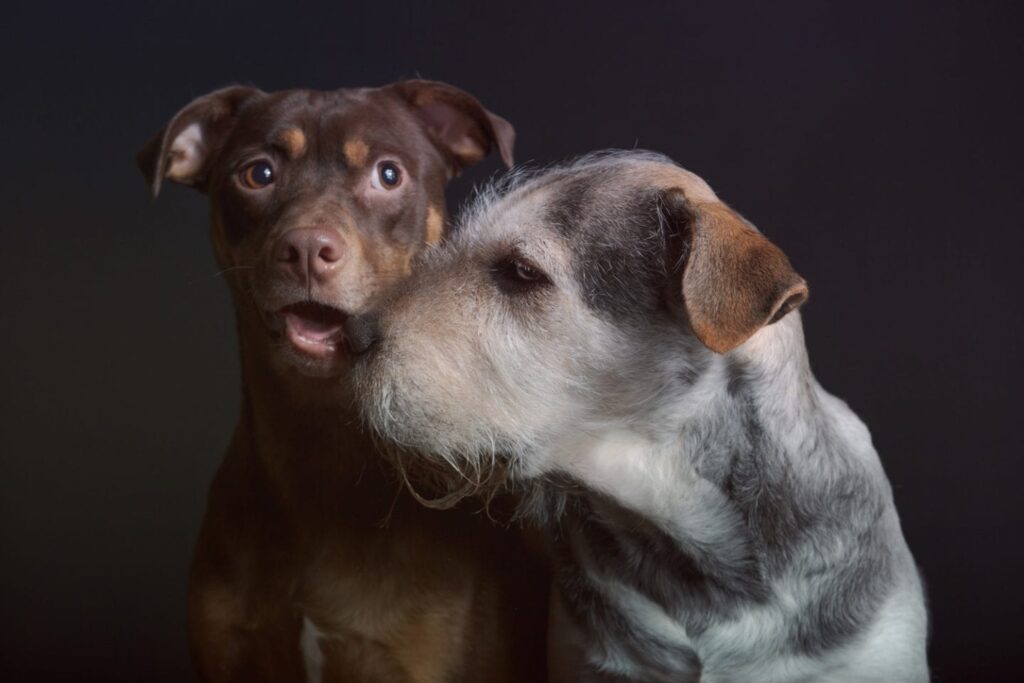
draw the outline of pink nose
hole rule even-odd
[[[304,284],[311,278],[328,279],[341,261],[344,251],[344,243],[336,231],[316,228],[305,228],[288,231],[278,239],[273,253],[275,265],[287,274]]]

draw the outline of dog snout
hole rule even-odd
[[[379,323],[378,316],[372,312],[349,317],[345,323],[345,329],[346,343],[350,352],[354,355],[363,354],[375,344],[379,337]]]
[[[292,229],[279,238],[274,251],[274,261],[277,268],[304,284],[311,278],[322,280],[329,278],[342,262],[345,245],[340,235],[335,230],[315,228]]]

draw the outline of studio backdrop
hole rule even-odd
[[[186,575],[209,484],[239,412],[239,373],[232,306],[210,250],[206,199],[188,189],[168,186],[155,204],[134,164],[134,153],[175,111],[200,94],[234,82],[273,89],[376,85],[416,76],[455,83],[515,125],[517,162],[542,165],[604,147],[661,151],[708,179],[714,190],[779,244],[811,286],[802,312],[813,368],[823,387],[847,401],[868,425],[893,488],[906,537],[927,582],[932,624],[930,655],[935,681],[1020,681],[1020,615],[1024,610],[1021,481],[1021,258],[1024,253],[1021,90],[1024,44],[1018,4],[942,2],[820,3],[577,2],[557,3],[17,3],[5,5],[0,40],[3,69],[0,285],[3,305],[0,477],[0,677],[4,680],[191,680],[183,617]],[[451,211],[501,166],[494,156],[453,183],[448,194]]]

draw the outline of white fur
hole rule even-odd
[[[774,683],[875,681],[918,683],[926,680],[924,600],[868,430],[844,403],[822,390],[810,371],[798,312],[760,330],[726,355],[713,354],[685,333],[682,324],[657,317],[639,327],[617,323],[588,306],[563,232],[545,226],[547,204],[558,199],[542,180],[513,185],[506,195],[486,193],[468,213],[468,224],[414,276],[412,287],[384,313],[376,363],[355,369],[365,416],[383,436],[447,461],[458,472],[485,470],[499,455],[507,459],[513,478],[530,479],[566,473],[586,491],[604,494],[589,502],[596,511],[610,498],[680,542],[697,566],[744,569],[765,556],[744,514],[756,519],[763,485],[775,483],[755,468],[798,482],[820,510],[833,504],[828,496],[848,481],[864,488],[865,527],[885,533],[896,579],[877,590],[883,606],[840,646],[825,646],[805,656],[793,641],[793,630],[829,589],[827,567],[840,567],[843,559],[868,557],[852,545],[854,536],[819,531],[810,542],[791,531],[792,555],[783,555],[763,576],[767,596],[726,612],[700,628],[670,605],[657,605],[588,555],[585,540],[568,535],[563,539],[592,582],[637,630],[694,652],[703,666],[702,683]],[[580,167],[603,177],[609,184],[588,196],[600,213],[615,216],[634,205],[621,202],[631,182],[639,189],[682,183],[692,197],[708,203],[717,200],[703,181],[664,162],[612,156],[581,162]],[[603,671],[639,675],[626,644],[591,642],[558,611],[554,605],[551,642]],[[491,274],[495,258],[512,250],[546,272],[551,287],[535,300],[511,300],[496,290]],[[741,495],[722,484],[739,452],[757,457]],[[609,246],[663,257],[646,242],[619,243],[608,233]],[[555,652],[553,672],[571,669]],[[885,511],[876,520],[871,504]],[[814,519],[834,521],[821,511]]]
[[[201,169],[207,153],[207,149],[201,125],[193,122],[180,132],[171,144],[169,151],[170,162],[166,172],[166,178],[179,182],[188,183],[192,181]]]
[[[306,674],[307,683],[321,683],[323,674],[324,656],[320,646],[320,641],[324,635],[308,617],[303,617],[303,624],[300,636],[299,648],[302,655]]]

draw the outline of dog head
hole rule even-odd
[[[492,462],[496,455],[506,457],[514,474],[533,475],[557,469],[558,444],[598,424],[650,422],[667,395],[685,392],[716,354],[727,354],[801,304],[809,291],[781,251],[717,197],[703,180],[656,154],[634,152],[597,155],[484,192],[449,242],[425,254],[423,264],[385,307],[353,373],[366,420],[387,439],[445,459],[460,471]]]
[[[335,374],[347,365],[342,324],[349,315],[366,312],[389,286],[409,275],[411,258],[425,245],[439,241],[445,228],[444,187],[460,170],[483,159],[493,145],[510,166],[514,134],[511,124],[483,108],[470,94],[441,83],[413,79],[374,89],[345,89],[327,92],[300,90],[266,93],[251,87],[230,87],[199,97],[179,112],[138,154],[139,165],[155,197],[165,179],[192,186],[210,196],[212,235],[217,260],[231,283],[241,331],[243,350],[265,354],[274,365],[316,377]]]

